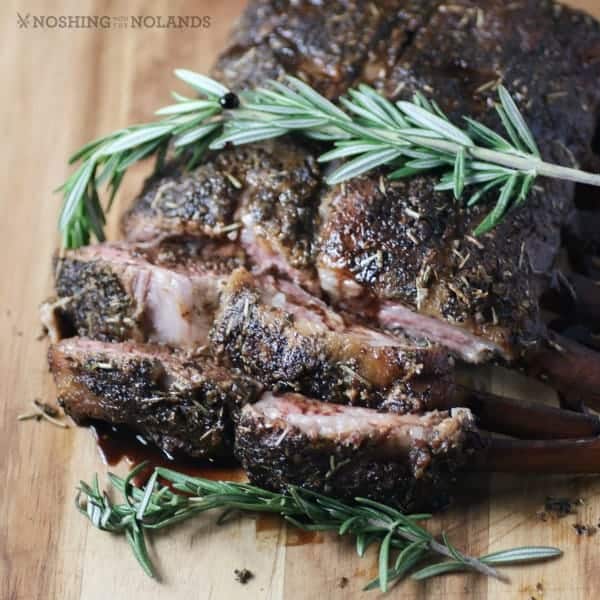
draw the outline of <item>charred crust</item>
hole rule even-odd
[[[251,482],[259,486],[283,492],[289,484],[301,485],[306,488],[348,501],[360,496],[383,502],[404,511],[441,509],[449,503],[456,472],[464,462],[463,447],[454,445],[438,447],[416,444],[407,457],[394,460],[382,458],[371,441],[364,438],[355,442],[339,442],[320,438],[310,439],[295,427],[274,425],[243,412],[236,436],[235,455],[249,475]]]
[[[148,221],[149,226],[171,234],[185,234],[220,235],[220,230],[232,223],[239,197],[239,191],[231,181],[211,163],[205,163],[190,172],[186,172],[176,165],[168,165],[165,176],[156,176],[147,181],[141,195],[122,219],[122,226],[126,234],[140,222]]]
[[[242,376],[236,376],[207,361],[201,362],[197,359],[187,364],[174,353],[168,360],[180,360],[182,372],[174,372],[166,361],[158,357],[139,356],[134,353],[125,353],[118,358],[101,352],[74,354],[61,354],[60,348],[50,348],[50,361],[56,376],[59,390],[59,401],[67,413],[80,423],[95,419],[131,426],[169,454],[181,453],[198,457],[227,455],[231,453],[233,437],[233,426],[243,405],[256,399],[260,388],[255,382]],[[60,376],[56,375],[60,361],[63,372]]]
[[[254,235],[264,240],[294,268],[311,269],[313,264],[313,236],[316,229],[319,198],[317,193],[321,183],[318,165],[307,146],[284,139],[231,148],[208,156],[205,162],[189,173],[176,166],[168,165],[165,177],[153,177],[147,182],[143,192],[123,218],[122,227],[128,239],[148,240],[168,236],[192,236],[235,239],[243,223],[252,228]]]
[[[329,402],[378,408],[386,405],[388,389],[403,381],[408,381],[422,373],[432,376],[446,375],[451,367],[446,351],[435,348],[378,348],[371,358],[363,347],[349,352],[345,348],[346,342],[340,343],[335,331],[305,334],[298,330],[294,315],[265,303],[253,278],[246,272],[239,270],[234,273],[224,294],[210,336],[212,346],[220,360],[263,382],[266,386],[278,391],[293,391]],[[405,393],[411,395],[414,408],[430,401],[431,389],[417,384],[405,387]],[[391,410],[404,410],[408,402],[388,402]],[[376,373],[380,381],[370,379],[373,369],[386,371]]]
[[[60,298],[68,298],[69,302],[56,309],[64,333],[106,341],[119,341],[127,339],[140,339],[140,324],[136,317],[136,307],[134,301],[124,288],[118,276],[99,261],[80,260],[65,257],[55,259],[54,267],[56,292]]]
[[[232,89],[238,90],[263,84],[269,79],[276,79],[285,73],[293,73],[300,77],[328,98],[335,98],[342,94],[360,74],[373,46],[387,31],[387,23],[403,5],[398,1],[336,0],[327,3],[327,18],[324,18],[323,7],[308,0],[303,0],[292,5],[288,3],[259,1],[251,3],[233,33],[229,47],[221,56],[212,72],[213,76]]]

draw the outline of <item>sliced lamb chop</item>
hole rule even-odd
[[[333,188],[323,204],[318,269],[322,288],[340,305],[356,312],[374,315],[382,326],[389,329],[399,328],[413,335],[420,335],[445,346],[462,359],[471,362],[482,362],[497,353],[507,359],[518,356],[517,342],[522,338],[535,338],[538,333],[538,307],[539,283],[533,274],[520,233],[514,234],[516,216],[509,226],[500,227],[480,241],[469,235],[480,216],[475,212],[463,210],[450,201],[446,194],[434,191],[432,178],[417,177],[392,183],[375,176],[366,176]],[[528,209],[522,209],[517,216],[525,234]]]
[[[196,458],[231,454],[232,442],[231,418],[235,418],[243,405],[256,399],[258,385],[249,378],[233,374],[205,357],[170,350],[163,347],[133,343],[108,343],[79,338],[71,338],[50,346],[49,363],[57,386],[59,402],[73,419],[80,424],[98,420],[131,427],[169,454],[182,453]]]
[[[472,417],[467,409],[455,409],[451,415],[446,412],[433,412],[422,415],[396,415],[359,407],[348,407],[320,402],[292,393],[279,396],[266,392],[256,404],[244,406],[236,432],[235,453],[254,484],[274,490],[284,490],[292,484],[347,500],[362,496],[397,506],[404,510],[439,508],[447,505],[455,471],[464,464],[470,436],[474,433]]]
[[[452,367],[445,350],[418,345],[361,325],[346,324],[343,318],[318,299],[291,283],[268,276],[256,277],[243,269],[238,269],[232,275],[224,291],[211,335],[211,342],[218,355],[227,363],[242,370],[269,386],[296,391],[315,397],[350,404],[377,406],[383,402],[386,391],[396,383],[426,376],[443,378]]]
[[[46,304],[42,311],[46,324],[55,340],[68,335],[79,335],[101,340],[120,341],[129,339],[158,342],[186,347],[205,344],[220,290],[229,274],[241,261],[237,247],[231,244],[162,244],[151,247],[143,247],[125,243],[105,243],[68,251],[55,262],[55,281],[58,300]]]
[[[254,277],[242,268],[233,273],[224,291],[211,336],[212,348],[224,362],[258,379],[269,387],[282,391],[295,391],[324,401],[375,408],[388,412],[403,414],[466,406],[473,410],[482,428],[519,437],[536,439],[582,437],[600,434],[600,422],[596,416],[583,415],[533,402],[523,402],[469,388],[442,346],[422,345],[408,338],[402,339],[365,326],[348,323],[321,301],[293,284],[270,277]]]
[[[600,473],[600,439],[593,438],[543,441],[515,440],[490,436],[477,430],[469,410],[465,408],[452,409],[451,413],[435,411],[421,415],[399,415],[378,412],[367,408],[332,405],[294,394],[276,395],[266,392],[257,403],[244,406],[236,429],[235,453],[254,484],[278,491],[297,485],[346,500],[360,496],[394,505],[405,511],[437,509],[446,505],[458,470],[472,470],[541,473]]]
[[[238,238],[254,265],[256,273],[274,269],[317,292],[316,275],[313,267],[312,238],[315,230],[318,204],[317,189],[320,182],[318,166],[306,147],[282,139],[246,146],[225,149],[191,172],[184,173],[172,165],[165,175],[149,180],[140,196],[122,219],[122,228],[128,240],[145,242],[171,236],[183,235],[234,240]]]

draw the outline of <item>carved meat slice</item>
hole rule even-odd
[[[244,406],[236,432],[235,453],[254,484],[276,490],[285,490],[287,485],[293,484],[347,500],[362,496],[397,506],[404,510],[439,508],[447,504],[455,472],[465,462],[471,437],[476,436],[468,409],[455,409],[451,412],[433,412],[422,415],[400,415],[378,412],[367,408],[343,406],[316,401],[297,394],[274,395],[266,392],[256,404]]]
[[[170,455],[178,453],[198,457],[227,455],[231,453],[233,437],[232,424],[244,403],[255,401],[259,387],[254,381],[217,366],[212,359],[156,346],[133,343],[108,343],[79,338],[71,338],[50,346],[49,362],[57,387],[59,400],[66,412],[77,422],[104,421],[114,425],[125,425],[140,433]]]

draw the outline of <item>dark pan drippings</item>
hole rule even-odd
[[[162,451],[129,428],[122,426],[111,425],[103,422],[97,422],[89,427],[96,441],[98,450],[104,463],[109,466],[115,466],[124,461],[133,466],[148,461],[148,466],[135,479],[136,485],[143,485],[147,480],[155,467],[163,467],[176,470],[194,477],[200,477],[213,480],[236,481],[243,481],[247,479],[243,471],[233,459],[208,460],[196,459],[181,455],[172,456]]]

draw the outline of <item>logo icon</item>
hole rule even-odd
[[[28,13],[24,16],[17,12],[17,19],[18,27],[21,29],[26,29],[29,27],[30,21],[30,14]]]

